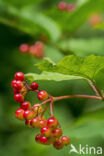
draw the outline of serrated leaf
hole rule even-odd
[[[76,76],[71,76],[58,73],[46,72],[42,72],[41,74],[37,74],[31,73],[25,74],[26,78],[28,78],[28,80],[30,80],[32,82],[36,80],[45,80],[58,81],[71,80],[78,79],[82,79],[82,77]]]
[[[104,57],[91,55],[83,58],[84,57],[73,56],[75,55],[69,55],[71,56],[67,56],[63,58],[60,62],[55,65],[50,62],[46,60],[45,60],[38,64],[36,65],[38,66],[40,70],[44,71],[53,72],[61,73],[67,75],[79,76],[83,78],[93,80],[97,73],[103,68],[104,68]]]

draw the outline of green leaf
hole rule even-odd
[[[68,25],[67,29],[71,32],[75,32],[90,16],[92,14],[96,12],[98,12],[104,10],[104,0],[87,0],[86,2],[81,5],[81,6],[77,8],[69,18],[68,22],[64,24]]]
[[[58,81],[71,80],[78,79],[82,79],[82,77],[76,76],[66,75],[58,73],[47,72],[43,72],[40,74],[35,74],[31,73],[25,74],[26,78],[28,78],[28,81],[29,79],[32,83],[34,80],[45,80]]]
[[[83,56],[90,55],[91,53],[95,54],[104,55],[103,48],[104,50],[104,39],[102,38],[96,38],[86,39],[82,38],[78,39],[72,38],[74,39],[71,39],[63,41],[60,42],[59,45],[61,48],[67,51],[67,53],[71,51],[78,56]]]
[[[62,59],[59,63],[55,64],[54,64],[51,62],[47,60],[43,60],[41,63],[37,64],[38,68],[43,71],[54,72],[64,74],[66,75],[79,76],[85,79],[88,79],[93,80],[97,73],[103,68],[104,68],[104,57],[91,55],[86,57],[85,58],[72,55],[68,56],[67,56]]]

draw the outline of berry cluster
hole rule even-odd
[[[37,58],[43,58],[44,56],[44,44],[42,42],[38,41],[35,43],[36,44],[29,46],[31,45],[25,44],[21,44],[19,48],[20,52],[24,54],[24,53],[28,53],[36,57]]]
[[[58,9],[62,11],[64,11],[71,12],[75,10],[75,4],[68,4],[65,2],[60,2],[58,5]]]
[[[16,79],[12,80],[11,85],[13,88],[14,98],[19,104],[20,102],[20,108],[16,110],[15,114],[16,118],[20,120],[24,120],[26,125],[33,128],[39,128],[40,130],[40,134],[39,134],[35,137],[35,141],[42,144],[47,145],[53,144],[53,146],[57,149],[62,149],[64,146],[69,144],[70,142],[70,138],[66,136],[62,136],[62,130],[58,121],[53,115],[53,99],[51,95],[50,95],[45,91],[39,91],[38,88],[38,84],[35,82],[31,83],[30,87],[25,79],[24,73],[18,72],[15,74],[15,78]],[[37,92],[37,97],[40,101],[44,101],[40,104],[34,104],[33,107],[29,101],[25,101],[26,96],[29,91]],[[51,115],[52,116],[47,119],[45,118],[44,114],[47,110],[49,105],[50,105]],[[44,110],[42,106],[42,105],[45,105]],[[51,102],[47,105],[45,104],[49,102]]]

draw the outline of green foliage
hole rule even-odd
[[[91,55],[84,58],[79,57],[77,56],[71,55],[69,56],[65,56],[59,63],[55,64],[51,62],[47,61],[49,60],[44,60],[38,64],[37,65],[39,69],[45,71],[61,73],[67,75],[77,76],[87,79],[87,78],[93,80],[98,72],[103,68],[104,68],[104,57]]]

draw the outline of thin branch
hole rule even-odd
[[[104,98],[101,92],[97,87],[95,83],[88,79],[87,80],[89,84],[92,88],[96,94],[96,95],[101,96],[102,99],[104,99]]]
[[[94,96],[86,95],[69,95],[65,96],[53,97],[53,100],[56,101],[63,99],[74,98],[86,98],[93,99],[102,100],[102,97],[98,96]]]

